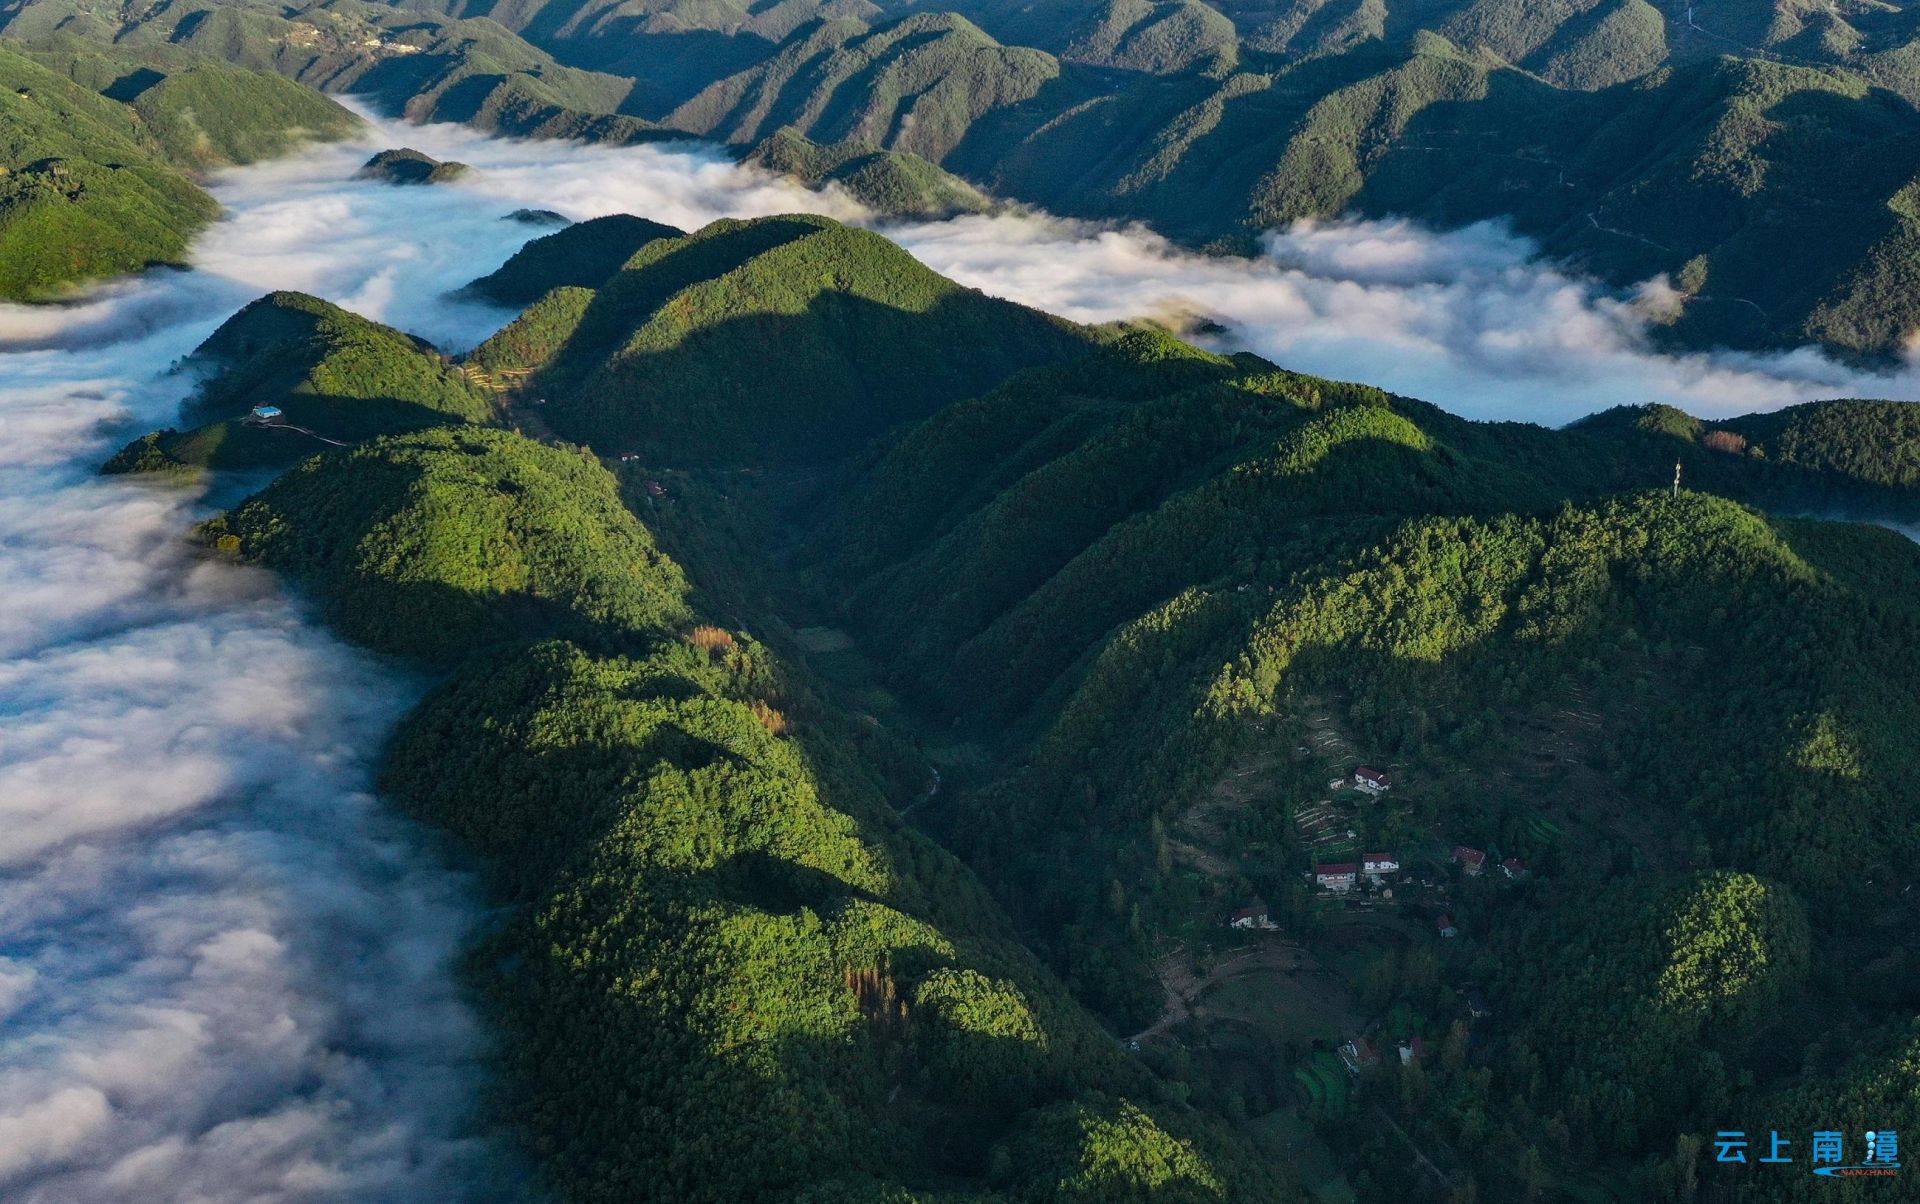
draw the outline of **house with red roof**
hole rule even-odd
[[[1239,908],[1230,913],[1227,926],[1238,929],[1277,930],[1278,926],[1271,918],[1270,910],[1266,905]]]
[[[1338,891],[1348,891],[1355,887],[1361,864],[1355,862],[1314,865],[1312,871],[1316,885],[1329,890]]]
[[[1508,858],[1501,863],[1500,867],[1505,876],[1511,879],[1522,879],[1528,877],[1530,873],[1529,865],[1524,859],[1514,858]]]
[[[1442,938],[1452,939],[1458,935],[1453,916],[1449,913],[1442,913],[1436,920],[1437,931]]]
[[[1454,846],[1450,860],[1463,866],[1465,873],[1471,876],[1478,876],[1484,873],[1487,855],[1484,851],[1466,846]]]
[[[1354,777],[1356,787],[1371,794],[1383,793],[1391,788],[1391,783],[1387,775],[1380,771],[1365,767],[1356,769]]]
[[[1378,1064],[1379,1060],[1378,1048],[1370,1038],[1361,1037],[1350,1041],[1340,1047],[1339,1056],[1351,1074],[1357,1076],[1365,1069]]]
[[[1361,865],[1361,872],[1368,877],[1377,881],[1385,876],[1399,871],[1400,865],[1396,855],[1389,853],[1363,853]]]

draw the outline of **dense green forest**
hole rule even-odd
[[[255,300],[226,322],[175,369],[203,378],[181,411],[191,429],[157,431],[131,443],[105,465],[105,471],[193,473],[205,468],[234,469],[287,466],[325,447],[444,424],[487,421],[492,413],[491,399],[465,372],[420,340],[306,294],[279,291]],[[249,413],[262,405],[279,409],[282,416],[265,424]]]
[[[1777,1200],[1873,1190],[1710,1161],[1719,1128],[1847,1131],[1920,1126],[1908,865],[1920,834],[1905,782],[1920,772],[1920,547],[1884,528],[1790,516],[1837,511],[1912,521],[1912,425],[1899,403],[1828,402],[1712,423],[1663,407],[1618,408],[1563,429],[1465,421],[1418,401],[1196,348],[1153,326],[1078,327],[958,289],[874,235],[815,218],[770,218],[679,234],[626,223],[529,244],[512,277],[549,290],[463,364],[316,300],[280,293],[246,309],[200,350],[206,416],[320,395],[363,424],[200,530],[207,548],[287,573],[344,635],[430,671],[439,683],[394,736],[383,787],[474,855],[503,908],[471,971],[501,1037],[499,1118],[535,1151],[563,1199],[1024,1200]],[[1311,866],[1385,850],[1401,867],[1342,896],[1314,886]],[[391,398],[409,398],[432,421],[390,428]],[[1359,765],[1390,773],[1390,793],[1355,791]],[[1251,902],[1274,927],[1226,927]]]
[[[1198,352],[1142,330],[1068,371],[1037,370],[940,414],[861,460],[833,505],[804,507],[793,562],[901,709],[971,782],[923,822],[983,874],[1073,989],[1123,1031],[1149,1029],[1161,1009],[1168,952],[1231,945],[1217,918],[1247,898],[1268,899],[1288,932],[1355,966],[1350,943],[1393,937],[1349,973],[1369,1013],[1449,1050],[1440,1066],[1383,1070],[1370,1093],[1427,1150],[1446,1151],[1447,1186],[1407,1187],[1407,1148],[1381,1134],[1344,1153],[1362,1199],[1457,1198],[1464,1179],[1489,1199],[1575,1198],[1595,1178],[1616,1193],[1689,1200],[1695,1191],[1801,1191],[1714,1178],[1699,1162],[1701,1134],[1745,1116],[1795,1114],[1853,1081],[1833,1123],[1865,1128],[1920,1120],[1920,1098],[1897,1060],[1914,1012],[1894,934],[1915,917],[1900,868],[1912,854],[1916,817],[1898,784],[1915,772],[1917,613],[1903,591],[1920,579],[1920,549],[1889,531],[1772,518],[1697,488],[1797,509],[1840,506],[1912,516],[1898,403],[1826,403],[1714,425],[1661,409],[1615,411],[1563,431],[1457,421],[1417,402]],[[1441,885],[1351,917],[1297,885],[1311,858],[1293,818],[1360,760],[1389,765],[1413,798],[1404,809],[1360,807],[1361,838],[1418,855]],[[1164,1065],[1191,1076],[1203,1107],[1284,1113],[1299,1104],[1276,1084],[1313,1048],[1276,1049],[1249,1075],[1237,1028],[1189,1021]],[[1503,850],[1534,867],[1524,885],[1453,882],[1446,851],[1455,842]],[[1477,939],[1435,942],[1431,921],[1444,911]],[[1652,491],[1680,457],[1694,489]],[[1490,998],[1493,1022],[1471,1019],[1467,991]],[[1812,974],[1812,949],[1844,972]],[[1327,1116],[1329,1147],[1353,1120]]]
[[[642,248],[655,240],[684,237],[685,231],[627,214],[613,214],[577,222],[529,242],[493,272],[469,283],[464,291],[499,305],[518,309],[528,306],[555,288],[599,289]]]
[[[642,447],[656,463],[717,465],[807,461],[842,456],[895,425],[986,388],[1018,368],[1068,357],[1085,348],[1087,337],[1068,323],[952,283],[877,234],[818,217],[793,215],[743,221],[721,220],[691,235],[648,241],[596,290],[563,287],[542,298],[474,354],[489,371],[531,373],[529,388],[549,401],[543,416],[561,435],[615,452]]]
[[[217,212],[217,204],[191,177],[200,169],[242,163],[283,153],[305,138],[340,138],[360,128],[358,119],[333,101],[281,78],[179,53],[141,53],[76,46],[24,48],[0,45],[0,300],[47,300],[68,294],[76,284],[157,265],[183,263],[189,241]]]
[[[480,980],[505,1036],[506,1110],[566,1198],[583,1200],[904,1199],[906,1188],[948,1197],[1086,1201],[1154,1195],[1165,1180],[1193,1186],[1204,1199],[1285,1199],[1285,1190],[1224,1131],[1131,1061],[1021,945],[991,899],[961,863],[900,821],[890,804],[921,788],[925,763],[897,739],[848,718],[752,636],[698,621],[686,578],[618,499],[615,480],[590,453],[476,426],[381,438],[312,459],[201,531],[210,547],[284,571],[313,591],[343,634],[449,674],[400,730],[388,754],[384,786],[418,815],[451,831],[486,864],[513,917],[481,952]]]
[[[1662,277],[1670,304],[1658,335],[1681,345],[1783,346],[1815,341],[1849,355],[1892,357],[1920,319],[1915,273],[1920,33],[1905,2],[1810,5],[1799,0],[1577,0],[1548,4],[1511,0],[790,0],[776,5],[710,0],[422,0],[418,2],[209,0],[123,5],[90,0],[23,0],[0,13],[0,33],[35,45],[114,46],[114,53],[196,52],[372,101],[415,120],[454,120],[505,133],[623,143],[698,136],[724,141],[745,158],[812,183],[834,182],[882,214],[925,215],[977,210],[993,195],[1084,218],[1140,220],[1191,244],[1252,253],[1272,226],[1344,214],[1410,216],[1441,226],[1504,218],[1556,255],[1623,287]]]
[[[751,149],[742,160],[814,186],[831,184],[841,188],[870,211],[886,216],[937,219],[990,209],[992,203],[980,191],[926,159],[906,151],[881,149],[873,144],[845,141],[824,146],[784,127]]]

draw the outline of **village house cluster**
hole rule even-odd
[[[1381,1060],[1380,1047],[1373,1038],[1363,1036],[1347,1041],[1339,1047],[1338,1056],[1350,1074],[1357,1076],[1367,1069],[1379,1064]],[[1397,1043],[1396,1050],[1399,1062],[1403,1066],[1419,1063],[1426,1057],[1427,1045],[1423,1038],[1417,1035]]]
[[[1323,889],[1338,892],[1350,891],[1363,879],[1376,888],[1384,886],[1388,877],[1398,872],[1402,865],[1395,854],[1383,852],[1364,853],[1360,861],[1314,865],[1310,871],[1315,885]]]
[[[1452,848],[1451,861],[1461,866],[1465,874],[1470,877],[1478,877],[1486,872],[1488,855],[1485,851],[1462,845],[1457,845]],[[1519,880],[1530,876],[1530,867],[1525,859],[1510,857],[1501,861],[1498,865],[1499,872],[1508,879]]]
[[[1315,861],[1303,875],[1315,888],[1333,895],[1350,895],[1363,887],[1387,899],[1393,899],[1393,885],[1405,871],[1400,854],[1388,850],[1359,853],[1358,859]],[[1346,825],[1353,821],[1331,800],[1324,800],[1297,813],[1294,823],[1302,839],[1317,851],[1350,853],[1356,832]],[[1465,845],[1453,845],[1449,859],[1469,879],[1487,875],[1490,865],[1504,878],[1515,881],[1530,877],[1530,865],[1523,859],[1512,856],[1496,862],[1486,850]],[[1386,772],[1362,765],[1349,777],[1336,778],[1326,783],[1330,792],[1349,787],[1376,800],[1393,789],[1393,782]],[[1255,904],[1234,909],[1225,917],[1228,928],[1251,931],[1276,931],[1280,928],[1267,905]],[[1433,915],[1434,930],[1440,939],[1455,939],[1461,934],[1448,899],[1438,897],[1439,911]],[[1415,872],[1407,880],[1413,884],[1430,888],[1440,885],[1433,879]]]
[[[1363,881],[1377,889],[1385,887],[1388,878],[1401,870],[1399,855],[1389,852],[1366,852],[1356,861],[1323,862],[1314,864],[1308,873],[1314,885],[1321,889],[1342,893],[1351,891]],[[1354,788],[1376,798],[1392,789],[1391,779],[1384,772],[1363,766],[1356,770],[1351,781]],[[1330,789],[1336,789],[1346,784],[1346,779],[1336,779],[1328,784]]]
[[[1389,849],[1363,850],[1361,829],[1374,833],[1394,830],[1360,819],[1395,786],[1387,772],[1362,765],[1350,775],[1327,781],[1328,797],[1298,809],[1293,816],[1294,829],[1307,851],[1310,867],[1302,875],[1327,904],[1350,911],[1373,908],[1366,896],[1400,904],[1393,918],[1414,917],[1443,943],[1463,935],[1453,909],[1452,891],[1435,855],[1441,849],[1413,849],[1402,852]],[[1433,1054],[1426,1040],[1412,1029],[1427,1026],[1384,1017],[1367,1024],[1363,1031],[1331,1047],[1340,1067],[1356,1078],[1381,1065],[1417,1066]],[[1524,859],[1457,843],[1446,858],[1458,874],[1473,880],[1493,873],[1513,882],[1530,877],[1531,869]],[[1457,1022],[1476,1026],[1494,1014],[1485,993],[1471,981],[1456,986]],[[1248,932],[1276,931],[1282,928],[1267,905],[1256,903],[1233,910],[1224,918],[1227,927]]]

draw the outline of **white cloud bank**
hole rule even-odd
[[[483,1046],[450,969],[474,912],[469,890],[368,793],[371,756],[418,686],[315,630],[264,574],[197,561],[180,542],[195,505],[190,496],[90,474],[110,445],[97,430],[125,406],[158,418],[174,397],[148,379],[163,338],[126,347],[0,356],[0,576],[7,584],[0,620],[0,942],[0,1198],[23,1204],[86,1204],[93,1201],[403,1201],[521,1197],[525,1177],[469,1131]]]
[[[94,472],[119,441],[172,421],[188,382],[164,371],[245,302],[270,289],[307,290],[455,348],[472,345],[509,315],[443,295],[497,265],[540,228],[502,219],[516,207],[556,207],[575,217],[627,207],[681,225],[816,206],[853,217],[852,206],[736,169],[717,154],[493,142],[457,129],[408,129],[221,176],[215,187],[227,213],[194,248],[196,271],[154,271],[63,307],[0,306],[0,864],[0,1198],[14,1204],[281,1202],[359,1204],[523,1200],[533,1191],[524,1166],[473,1130],[484,1081],[484,1036],[459,993],[452,968],[477,914],[471,886],[370,792],[374,757],[421,684],[330,637],[265,574],[195,558],[181,537],[209,504],[185,493]],[[350,179],[370,150],[404,141],[481,167],[472,186],[400,188]]]
[[[1208,317],[1228,328],[1217,345],[1254,351],[1292,369],[1374,384],[1474,417],[1560,424],[1611,405],[1667,402],[1711,418],[1841,395],[1920,399],[1920,367],[1875,374],[1840,365],[1819,352],[1662,354],[1653,348],[1646,323],[1663,295],[1657,283],[1625,296],[1540,259],[1531,243],[1490,222],[1439,234],[1402,221],[1307,224],[1271,234],[1257,259],[1211,257],[1182,250],[1145,230],[1010,213],[930,223],[873,223],[937,271],[988,292],[1088,322],[1183,313]],[[206,250],[204,266],[252,287],[304,287],[452,346],[469,341],[473,314],[410,311],[389,292],[401,276],[456,286],[496,265],[531,231],[496,222],[477,196],[583,218],[625,211],[692,230],[717,217],[808,211],[868,222],[857,204],[836,191],[814,192],[736,165],[714,149],[687,143],[615,148],[491,139],[459,126],[385,127],[373,142],[410,145],[476,166],[477,174],[449,187],[339,191],[338,172],[356,166],[366,147],[327,151],[303,160],[234,174],[231,191],[271,190],[280,198],[251,212],[258,236],[220,241],[245,252]],[[315,231],[325,231],[325,247],[351,243],[362,256],[397,255],[384,272],[329,292],[339,267],[325,250],[302,251]],[[440,225],[441,235],[394,252],[385,217],[397,191],[407,193],[402,221]],[[261,244],[278,248],[266,272],[250,260]]]
[[[859,217],[851,203],[740,170],[712,151],[669,147],[609,149],[489,140],[455,127],[379,131],[369,141],[224,175],[217,188],[229,214],[196,247],[196,272],[156,272],[67,308],[0,308],[0,727],[0,1198],[25,1204],[523,1199],[526,1179],[498,1150],[469,1132],[484,1045],[449,970],[475,914],[469,888],[369,794],[372,756],[418,685],[327,636],[264,575],[194,559],[179,537],[203,506],[194,498],[92,473],[118,440],[170,420],[184,382],[160,373],[246,300],[273,287],[309,290],[457,349],[473,344],[506,316],[441,294],[498,264],[537,229],[500,219],[516,206],[553,207],[575,218],[627,211],[690,228],[715,218],[808,209]],[[1649,351],[1635,306],[1534,261],[1526,244],[1485,225],[1438,237],[1395,222],[1303,228],[1277,236],[1254,262],[1194,257],[1141,232],[1001,215],[889,230],[932,267],[986,290],[1087,320],[1186,310],[1221,320],[1235,341],[1292,367],[1385,385],[1471,414],[1557,422],[1614,402],[1664,400],[1714,414],[1843,393],[1913,396],[1913,378],[1849,374],[1816,355],[1662,357]],[[456,186],[401,189],[347,179],[370,149],[404,142],[480,169]]]
[[[1293,370],[1364,382],[1427,400],[1469,417],[1560,424],[1613,405],[1666,402],[1710,418],[1837,396],[1920,397],[1920,373],[1863,374],[1810,349],[1764,355],[1723,352],[1665,356],[1652,348],[1646,323],[1658,289],[1624,298],[1538,259],[1532,244],[1489,222],[1438,235],[1404,221],[1307,224],[1270,234],[1256,259],[1211,258],[1184,252],[1149,232],[1017,216],[991,216],[903,228],[895,234],[930,266],[966,283],[1080,320],[1097,321],[1173,312],[1205,316],[1229,328],[1216,342],[1228,349],[1248,349]]]

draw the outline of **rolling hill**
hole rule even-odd
[[[333,102],[281,79],[213,63],[162,59],[157,67],[138,56],[100,53],[30,54],[0,45],[0,281],[0,299],[32,301],[64,297],[78,284],[155,265],[182,263],[190,238],[217,213],[217,205],[189,173],[285,152],[305,137],[340,137],[359,128],[359,120]]]
[[[1344,959],[1381,924],[1393,934],[1357,982],[1405,1038],[1462,1042],[1422,1076],[1384,1074],[1372,1099],[1398,1096],[1401,1122],[1499,1199],[1598,1173],[1626,1193],[1689,1170],[1672,1134],[1714,1125],[1712,1099],[1785,1109],[1827,1091],[1828,1076],[1796,1069],[1816,1047],[1833,1075],[1897,1113],[1911,995],[1810,976],[1808,947],[1897,974],[1871,935],[1910,915],[1896,870],[1914,823],[1901,791],[1920,717],[1906,688],[1920,614],[1890,583],[1920,581],[1920,548],[1889,531],[1771,517],[1721,495],[1647,488],[1681,455],[1700,490],[1913,515],[1900,405],[1838,402],[1710,426],[1671,412],[1625,411],[1563,431],[1461,422],[1406,399],[1195,352],[1144,331],[1117,342],[1107,372],[1031,372],[914,427],[871,460],[836,503],[798,508],[796,559],[822,607],[806,619],[858,634],[863,690],[884,689],[970,785],[924,823],[979,870],[1071,987],[1123,1031],[1155,1031],[1169,946],[1202,942],[1201,966],[1247,940],[1216,927],[1245,898],[1265,899],[1284,930]],[[1496,848],[1551,881],[1515,888],[1395,883],[1405,902],[1365,895],[1350,923],[1299,881],[1314,860],[1339,861],[1338,848],[1416,849],[1431,875],[1454,843]],[[1299,1107],[1267,1085],[1305,1055],[1279,1054],[1251,1069],[1237,1021],[1188,1024],[1162,1065],[1206,1065],[1200,1098]],[[1358,805],[1349,838],[1317,856],[1298,831],[1334,779],[1369,761],[1390,766],[1406,806]],[[1389,1139],[1347,1157],[1348,1177],[1382,1185],[1406,1174],[1406,1152]],[[1557,1126],[1593,1126],[1577,1172],[1514,1171],[1553,1148]],[[1484,941],[1435,949],[1431,924],[1443,908]],[[1492,1160],[1468,1154],[1482,1107],[1506,1131]],[[1820,1040],[1814,1016],[1846,1016],[1844,1041]],[[1474,1020],[1468,985],[1501,1020]]]
[[[818,461],[849,454],[885,430],[982,389],[1020,368],[1085,353],[1087,338],[1069,324],[948,282],[878,235],[815,216],[720,221],[685,237],[649,241],[597,290],[563,288],[549,293],[474,353],[488,371],[531,372],[530,388],[545,399],[544,419],[560,434],[612,453],[643,447],[656,463],[699,464]]]
[[[235,67],[215,58],[169,46],[103,49],[72,39],[60,39],[26,51],[36,62],[132,110],[137,138],[158,148],[170,162],[193,171],[248,164],[285,155],[312,141],[329,141],[349,137],[362,129],[360,119],[328,97],[274,74]]]
[[[598,288],[620,270],[620,266],[646,245],[654,240],[684,237],[684,231],[631,215],[615,214],[578,222],[529,242],[492,273],[468,283],[464,291],[500,305],[516,308],[528,306],[555,288]]]
[[[135,441],[106,464],[107,472],[190,472],[205,468],[237,469],[288,465],[325,448],[438,425],[488,421],[493,411],[488,397],[459,369],[421,341],[306,294],[283,292],[260,297],[227,321],[180,366],[203,381],[182,408],[191,429],[158,431]],[[249,412],[264,405],[280,409],[283,415],[268,424],[252,420]]]
[[[987,211],[993,203],[974,187],[914,153],[882,150],[870,144],[851,141],[820,145],[789,128],[780,129],[745,154],[743,161],[816,187],[828,184],[838,185],[867,209],[880,216],[937,220],[961,214]]]
[[[443,162],[415,149],[403,147],[383,150],[370,157],[356,173],[356,177],[401,186],[447,183],[460,178],[471,170],[468,165],[458,162]]]
[[[1897,4],[1815,9],[1785,1],[1715,7],[1634,0],[1529,4],[1506,0],[1352,3],[1172,0],[921,3],[798,0],[771,6],[571,0],[390,6],[347,0],[287,7],[248,0],[201,0],[135,15],[85,0],[27,0],[0,17],[10,38],[92,39],[125,47],[183,46],[334,91],[362,92],[415,119],[456,120],[516,134],[627,142],[693,134],[722,139],[805,181],[835,180],[885,213],[941,213],[976,207],[976,191],[1092,218],[1141,220],[1192,244],[1254,252],[1261,231],[1307,217],[1410,215],[1442,227],[1502,217],[1556,255],[1623,287],[1664,276],[1677,305],[1663,336],[1680,346],[1774,347],[1814,341],[1849,355],[1888,357],[1920,321],[1912,306],[1914,106],[1920,99],[1920,35]]]
[[[1920,825],[1903,783],[1920,771],[1920,547],[1887,529],[1794,516],[1838,509],[1909,522],[1918,513],[1910,408],[1845,400],[1709,423],[1661,406],[1615,409],[1564,429],[1460,420],[1420,401],[1199,349],[1151,326],[1077,327],[957,289],[866,230],[783,216],[608,247],[604,284],[555,286],[473,357],[476,372],[529,372],[504,401],[579,446],[508,434],[484,411],[318,454],[201,530],[208,547],[289,574],[346,635],[443,675],[387,752],[385,788],[476,855],[506,912],[474,963],[502,1048],[502,1111],[565,1199],[1271,1200],[1339,1190],[1360,1201],[1665,1196],[1703,1181],[1730,1198],[1812,1198],[1701,1169],[1704,1136],[1736,1108],[1820,1125],[1913,1125],[1913,958],[1893,937],[1919,916],[1903,881]],[[301,400],[301,376],[261,377],[252,358],[337,326],[425,383],[465,379],[398,336],[297,298],[273,297],[209,342],[208,398]],[[1315,878],[1361,857],[1394,861],[1380,883],[1332,892]],[[534,251],[522,268],[587,270],[564,242]],[[1353,786],[1365,764],[1391,777],[1385,792]]]
[[[690,1200],[900,1198],[913,1189],[978,1200],[1017,1175],[1005,1145],[1020,1149],[1023,1198],[1087,1202],[1174,1187],[1191,1200],[1287,1198],[1222,1127],[1189,1109],[1126,1058],[1018,943],[991,901],[961,864],[893,816],[889,804],[925,770],[905,745],[850,720],[750,635],[700,622],[684,575],[620,501],[614,477],[588,455],[470,426],[381,438],[312,459],[201,530],[209,547],[281,570],[313,592],[345,635],[452,672],[404,724],[386,758],[385,788],[422,818],[443,826],[478,856],[515,915],[486,950],[481,978],[504,1037],[505,1113],[541,1154],[547,1179],[565,1198]],[[1038,1152],[1060,1168],[1055,1182],[1027,1161]],[[1091,1186],[1075,1186],[1080,1165],[1098,1168]],[[1087,1120],[1062,1126],[1061,1109]]]

